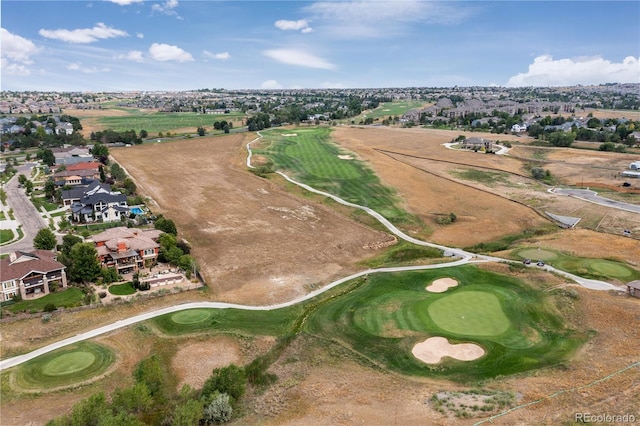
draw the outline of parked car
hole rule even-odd
[[[535,264],[540,267],[545,266],[545,263],[542,261],[540,260]]]
[[[531,260],[529,259],[524,259],[523,262],[526,266],[527,265],[531,264]]]
[[[627,182],[625,182],[621,185],[624,187],[631,187],[631,183]]]

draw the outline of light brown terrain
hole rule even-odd
[[[256,304],[274,303],[289,300],[358,269],[357,262],[380,252],[379,248],[392,239],[387,233],[372,230],[323,204],[322,200],[290,187],[278,178],[262,179],[246,171],[244,146],[253,136],[234,135],[223,138],[204,138],[112,150],[113,157],[132,175],[141,191],[152,199],[151,209],[176,221],[181,236],[189,241],[212,292],[185,292],[154,300],[57,315],[46,325],[38,318],[2,325],[1,337],[2,354],[23,352],[100,325],[163,306],[204,299]],[[336,128],[335,141],[369,163],[385,184],[395,187],[408,210],[423,218],[433,230],[428,239],[447,244],[466,246],[550,222],[534,210],[511,200],[554,207],[563,214],[584,212],[594,227],[633,225],[634,218],[571,199],[554,200],[527,178],[511,177],[509,183],[487,185],[458,178],[454,172],[472,167],[453,163],[465,163],[525,175],[518,159],[447,150],[440,146],[458,135],[454,132],[413,129],[378,129]],[[301,334],[270,369],[280,379],[263,393],[248,395],[251,409],[235,423],[268,425],[353,424],[472,424],[483,418],[461,419],[437,412],[428,402],[433,393],[443,390],[464,390],[476,385],[406,377],[377,368],[341,346]],[[230,362],[244,363],[267,350],[274,341],[271,337],[194,336],[166,339],[154,331],[133,327],[99,338],[100,342],[116,348],[120,356],[115,367],[101,380],[70,391],[3,399],[0,412],[1,425],[41,425],[95,392],[129,386],[134,365],[157,348],[170,354],[177,388],[185,382],[198,387],[211,368]],[[526,275],[533,282],[575,291],[576,296],[558,308],[576,322],[593,330],[594,337],[566,364],[521,375],[487,381],[482,387],[517,392],[522,404],[591,383],[640,360],[637,343],[640,339],[640,300],[618,294],[585,290],[539,270]],[[576,412],[620,414],[633,413],[640,419],[640,368],[635,367],[610,379],[579,390],[567,392],[493,420],[493,424],[556,424],[573,421]],[[617,257],[638,266],[640,255],[639,241],[583,228],[530,239],[525,245],[545,247],[591,257]],[[455,212],[459,220],[452,225],[438,226],[432,221],[437,214]],[[561,163],[573,158],[555,151],[544,158],[558,162],[554,174],[564,171]],[[531,148],[518,146],[513,153],[529,158]],[[509,273],[506,265],[484,266],[502,273]],[[606,180],[606,174],[592,178]]]

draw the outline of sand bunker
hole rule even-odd
[[[340,159],[347,160],[353,160],[353,156],[349,155],[338,155],[339,160]]]
[[[447,290],[452,287],[457,287],[458,283],[455,279],[449,278],[441,278],[432,282],[432,284],[426,287],[426,290],[430,292],[439,293],[445,292]]]
[[[417,358],[422,361],[429,364],[435,364],[440,362],[442,358],[447,356],[462,361],[469,361],[477,359],[483,356],[485,352],[483,348],[475,344],[470,343],[456,344],[450,344],[446,338],[442,337],[431,337],[423,342],[416,344],[412,350],[412,354]]]
[[[287,134],[282,134],[283,137],[294,137],[298,135],[295,133],[289,133]]]

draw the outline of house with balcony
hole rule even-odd
[[[66,266],[57,261],[55,253],[44,250],[36,250],[32,252],[15,251],[11,253],[0,261],[0,292],[1,301],[8,301],[19,295],[22,299],[36,298],[50,293],[53,288],[67,288],[67,280],[65,270]]]
[[[129,212],[126,195],[119,192],[112,192],[109,185],[103,185],[99,184],[90,185],[82,195],[79,200],[71,204],[72,219],[77,222],[85,223],[98,222],[114,222],[121,221]]]
[[[152,265],[157,262],[160,246],[157,241],[162,232],[155,229],[145,230],[133,228],[121,227],[116,227],[95,235],[92,238],[96,248],[100,262],[103,267],[115,268],[118,274],[125,274],[135,272]]]

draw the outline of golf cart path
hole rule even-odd
[[[288,181],[311,192],[328,197],[343,205],[363,210],[378,220],[391,232],[399,238],[417,245],[437,248],[443,250],[446,256],[460,258],[451,262],[430,265],[391,267],[369,269],[341,278],[305,295],[289,301],[277,304],[257,306],[218,302],[193,302],[176,305],[133,316],[62,340],[25,354],[0,361],[0,371],[26,362],[39,356],[74,343],[86,340],[144,321],[163,315],[184,310],[200,308],[231,309],[238,309],[254,311],[271,311],[291,306],[306,301],[348,281],[371,274],[424,270],[450,267],[476,263],[493,262],[516,262],[512,260],[497,257],[475,254],[464,250],[431,243],[408,236],[379,213],[367,207],[348,202],[332,194],[318,190],[295,180],[283,173],[278,171],[277,173]],[[622,291],[622,289],[604,281],[586,279],[554,268],[547,264],[539,268],[561,275],[574,281],[586,288],[594,290],[613,290]],[[261,134],[257,131],[258,137],[247,144],[248,155],[246,164],[248,168],[253,168],[251,163],[252,153],[250,145],[261,138]]]
[[[599,196],[597,192],[587,189],[567,189],[553,188],[548,191],[555,194],[557,194],[572,197],[603,206],[640,214],[640,205],[633,204],[614,200]]]

